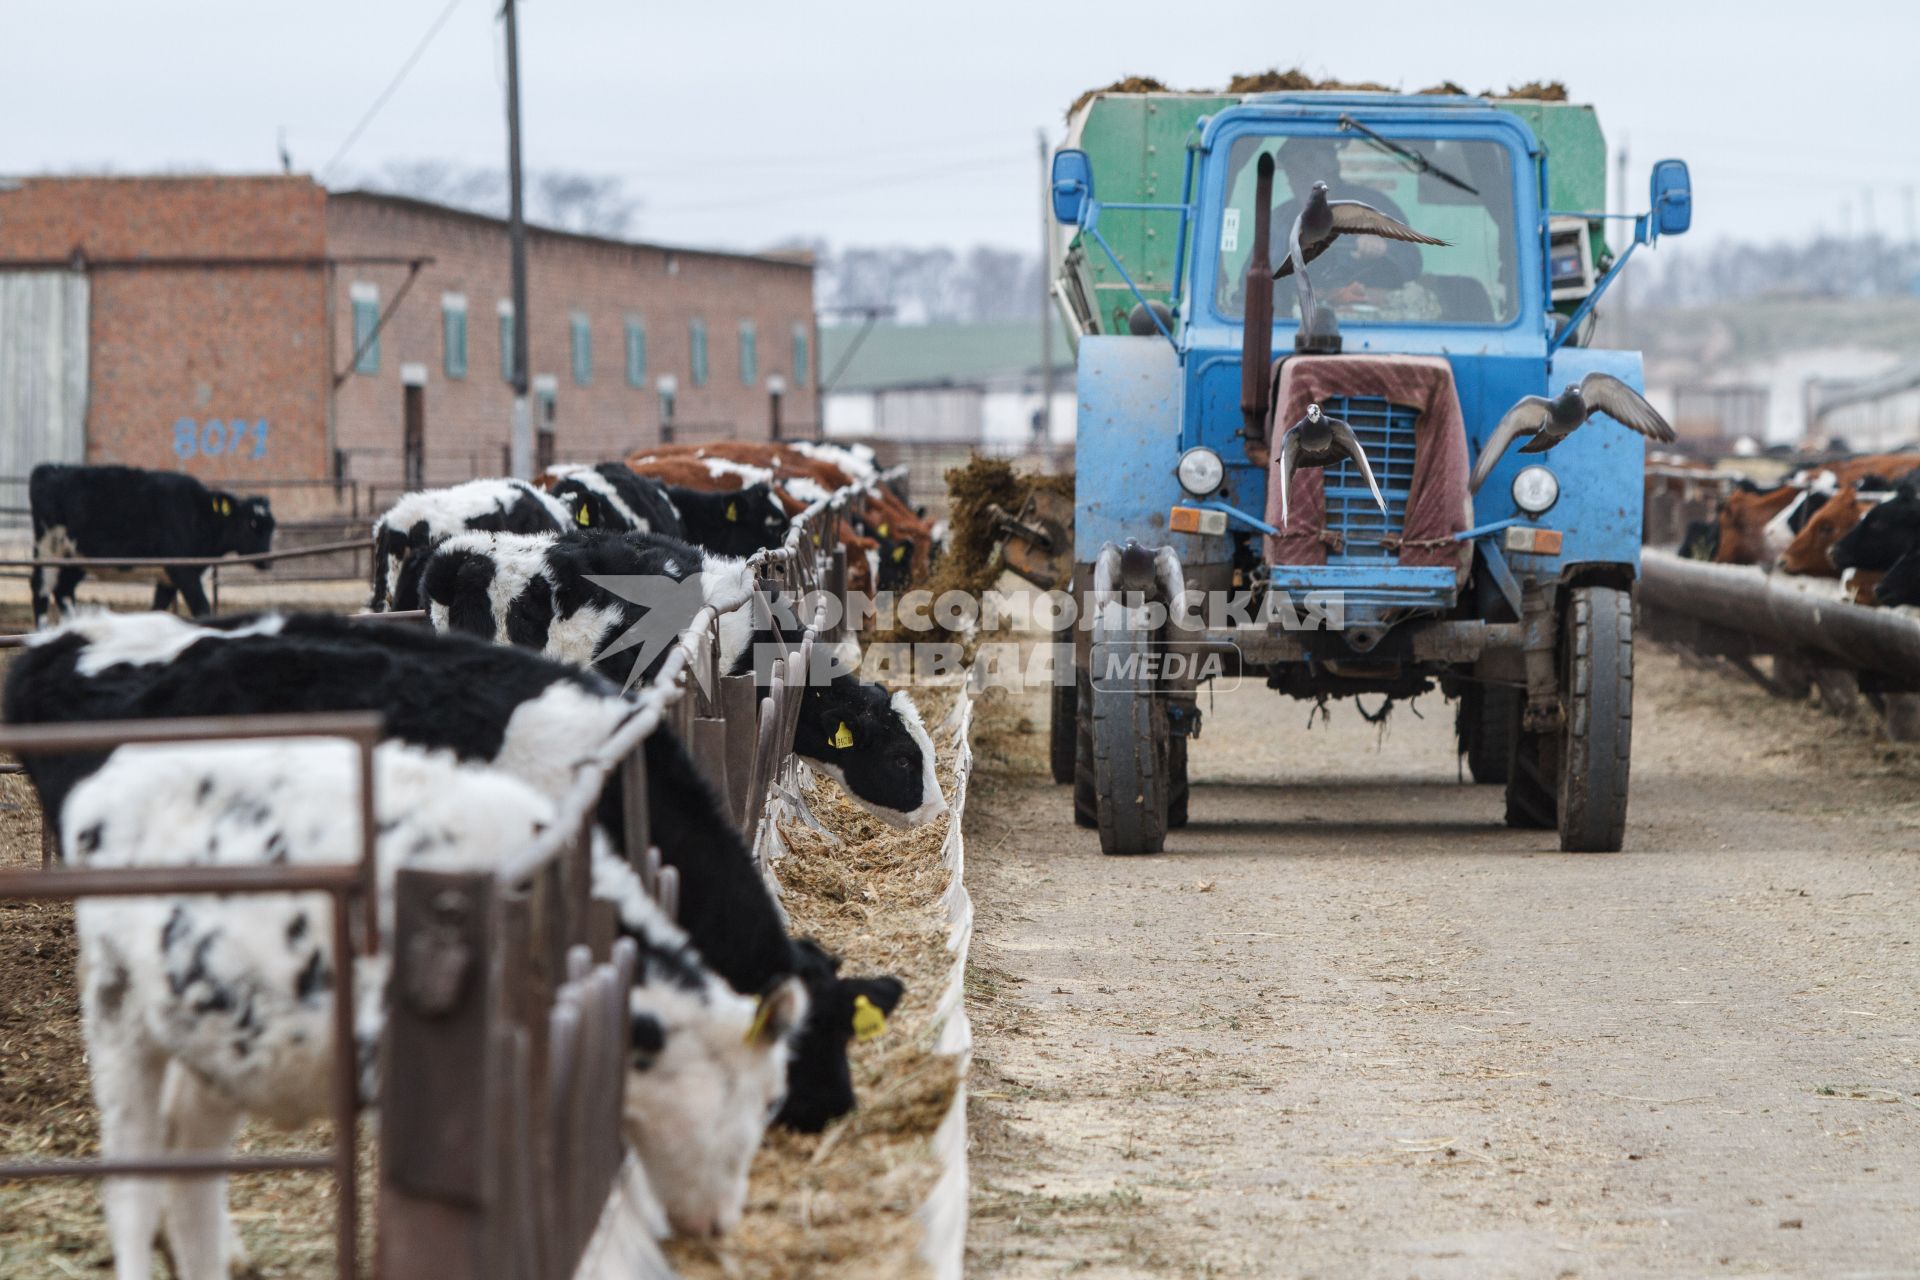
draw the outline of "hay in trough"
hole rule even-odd
[[[950,817],[907,832],[889,827],[850,802],[836,784],[822,777],[809,800],[815,816],[845,843],[839,845],[798,821],[781,828],[789,853],[774,864],[793,933],[812,936],[844,957],[844,973],[892,973],[906,982],[906,994],[882,1038],[850,1047],[858,1109],[815,1136],[772,1130],[754,1163],[744,1222],[718,1242],[669,1241],[668,1258],[686,1280],[889,1280],[925,1273],[916,1255],[923,1229],[915,1216],[940,1174],[929,1141],[952,1104],[960,1080],[954,1059],[933,1052],[938,1030],[933,1019],[952,963],[943,897],[950,877],[941,857]],[[928,724],[940,722],[953,692],[919,690],[916,695]],[[942,788],[952,798],[955,760],[942,734],[936,734]]]

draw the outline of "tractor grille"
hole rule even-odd
[[[1347,421],[1363,447],[1388,508],[1383,517],[1356,462],[1347,460],[1324,471],[1325,529],[1344,535],[1343,550],[1329,552],[1328,564],[1397,562],[1397,551],[1382,545],[1382,537],[1402,532],[1414,467],[1418,411],[1377,397],[1331,397],[1321,403],[1324,413]]]

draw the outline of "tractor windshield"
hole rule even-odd
[[[1512,181],[1508,148],[1489,140],[1392,138],[1399,153],[1362,134],[1338,136],[1242,137],[1232,144],[1227,194],[1222,216],[1216,307],[1226,317],[1242,316],[1246,266],[1252,248],[1256,161],[1263,149],[1276,156],[1270,258],[1276,270],[1286,258],[1290,228],[1312,183],[1325,180],[1331,200],[1359,200],[1426,234],[1450,242],[1444,247],[1419,245],[1366,235],[1341,235],[1308,266],[1317,300],[1333,307],[1343,323],[1506,325],[1518,317],[1519,307]],[[1290,276],[1275,281],[1275,320],[1298,319],[1296,281]],[[1422,172],[1417,157],[1426,157],[1429,168]]]

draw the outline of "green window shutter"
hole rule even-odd
[[[504,312],[499,315],[500,357],[499,363],[503,380],[511,383],[515,378],[514,356],[514,319],[511,312]]]
[[[690,376],[694,386],[704,386],[708,377],[707,329],[704,320],[696,319],[690,323]]]
[[[354,350],[359,353],[355,363],[355,373],[376,374],[379,369],[380,359],[379,340],[376,332],[379,321],[379,305],[377,300],[354,299],[352,303]]]
[[[792,380],[795,387],[805,386],[808,380],[809,356],[807,331],[805,325],[794,325],[792,332]]]
[[[443,308],[443,365],[446,376],[450,379],[463,379],[467,375],[468,362],[467,314],[464,308],[450,308]]]
[[[644,389],[646,382],[646,339],[642,320],[630,317],[626,323],[626,377],[630,386]]]
[[[757,331],[753,321],[742,321],[739,328],[740,375],[743,385],[752,386],[757,382]]]
[[[571,318],[571,343],[573,380],[578,385],[589,385],[592,380],[592,340],[590,320],[583,314],[576,313]]]

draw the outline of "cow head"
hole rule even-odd
[[[1713,561],[1725,564],[1761,564],[1769,558],[1766,542],[1767,524],[1798,497],[1801,491],[1783,485],[1771,490],[1757,492],[1741,487],[1728,495],[1718,514],[1719,538]]]
[[[827,683],[809,685],[804,695],[795,735],[795,751],[838,782],[855,802],[890,824],[903,828],[921,825],[947,811],[935,770],[935,751],[914,702],[905,691],[890,694],[882,685],[861,682],[851,675],[837,675]]]
[[[1787,574],[1835,577],[1839,575],[1827,555],[1835,542],[1858,523],[1867,505],[1859,499],[1853,487],[1846,486],[1825,500],[1808,519],[1782,553],[1778,567]]]
[[[1853,528],[1833,544],[1829,557],[1836,568],[1889,571],[1894,563],[1920,543],[1920,495],[1910,486],[1902,485],[1891,498],[1865,513]]]
[[[554,484],[550,491],[554,497],[565,503],[572,513],[570,528],[625,532],[637,528],[625,506],[612,493],[604,480],[592,481],[577,476],[563,479]]]
[[[1909,606],[1920,605],[1920,556],[1910,552],[1896,561],[1872,588],[1872,597],[1876,603],[1886,606]]]
[[[630,996],[631,1049],[624,1101],[627,1134],[675,1230],[690,1237],[721,1234],[738,1224],[747,1192],[748,1167],[785,1092],[791,1043],[807,1015],[808,998],[801,980],[791,977],[779,980],[759,999],[737,995],[716,980],[698,991],[658,982],[635,987]]]
[[[904,985],[891,975],[874,978],[844,978],[839,975],[841,960],[808,937],[793,943],[796,976],[806,985],[810,1010],[803,1030],[796,1040],[788,1072],[789,1094],[776,1119],[783,1126],[804,1132],[819,1132],[832,1120],[853,1110],[855,1099],[848,1056],[849,1041],[872,1039],[885,1031],[885,1018],[893,1013],[904,993]]]
[[[791,527],[791,520],[775,496],[772,485],[763,482],[746,486],[726,498],[717,535],[707,548],[721,555],[744,557],[762,549],[777,547],[783,543]]]
[[[216,554],[235,553],[244,556],[270,552],[275,523],[268,499],[260,496],[242,497],[216,490],[208,494],[214,519]],[[258,567],[267,568],[267,562],[258,562]]]

